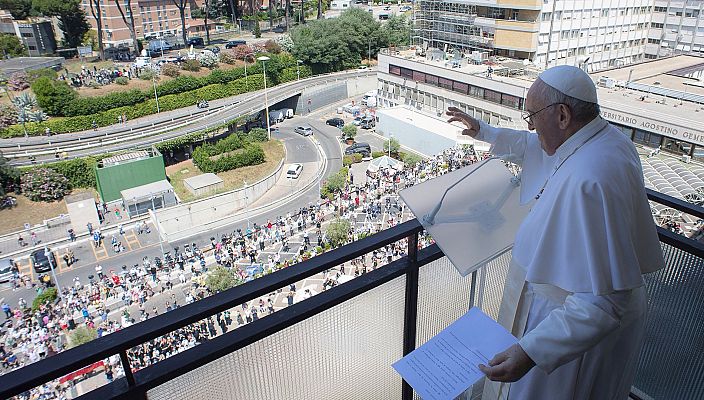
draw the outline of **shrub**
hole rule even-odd
[[[343,166],[348,167],[352,165],[355,161],[353,156],[351,155],[344,155],[343,158],[342,162]]]
[[[219,53],[219,61],[223,63],[233,65],[231,64],[236,64],[237,60],[234,53],[233,49],[225,49]]]
[[[354,163],[358,163],[361,162],[363,157],[362,154],[358,153],[353,153]]]
[[[115,79],[115,83],[119,85],[123,85],[123,86],[128,84],[129,83],[129,79],[126,77],[122,76]]]
[[[14,91],[21,91],[26,89],[30,87],[29,81],[27,75],[23,72],[16,72],[11,75],[7,82],[7,86],[9,90]]]
[[[22,168],[26,171],[30,171],[41,168],[47,168],[51,169],[67,178],[71,188],[92,188],[96,187],[95,173],[94,170],[96,163],[102,159],[113,155],[109,153],[105,153],[98,156],[92,156],[61,161],[56,162],[34,167]]]
[[[64,176],[49,168],[37,168],[24,173],[21,178],[21,189],[24,195],[33,201],[44,201],[49,202],[61,199],[70,192],[70,185],[68,179]]]
[[[186,60],[186,61],[182,63],[182,69],[188,71],[194,72],[198,72],[200,70],[201,66],[200,62],[196,60]]]
[[[251,63],[254,62],[254,55],[250,53],[254,53],[254,49],[247,45],[239,45],[231,50],[234,57],[239,60],[244,60],[245,56],[247,59],[246,61]]]
[[[268,137],[266,129],[260,128],[253,128],[247,135],[247,139],[252,142],[264,142],[268,141]]]
[[[345,186],[347,182],[347,176],[349,172],[348,167],[343,167],[336,174],[329,177],[325,185],[325,187],[329,193],[336,193],[341,191]]]
[[[234,274],[229,270],[222,266],[218,265],[209,271],[205,281],[206,286],[214,293],[221,292],[231,288],[237,285],[238,281]]]
[[[170,64],[166,64],[161,67],[161,73],[166,76],[171,77],[178,77],[180,74],[180,69],[177,65],[169,63]]]
[[[218,57],[212,51],[206,50],[197,55],[197,59],[201,66],[208,68],[213,68],[217,66],[218,62]]]
[[[35,298],[32,303],[32,311],[38,311],[41,305],[49,304],[53,302],[57,299],[58,295],[57,289],[55,287],[51,287],[46,289],[38,295]]]
[[[346,124],[342,129],[342,131],[346,138],[353,138],[356,136],[357,132],[357,128],[355,125],[351,124]]]
[[[255,21],[255,24],[253,32],[255,38],[260,38],[261,36],[261,30],[260,25],[258,21]]]
[[[201,171],[206,172],[218,173],[247,166],[262,164],[265,160],[264,150],[258,144],[250,144],[242,149],[229,152],[229,154],[221,155],[219,157],[209,156],[202,146],[196,148],[193,152],[193,160],[196,165]]]
[[[82,325],[77,327],[69,333],[68,338],[68,344],[69,348],[76,347],[89,342],[97,338],[97,330],[84,325]]]
[[[143,80],[147,80],[145,81],[151,80],[156,77],[156,73],[151,69],[144,69],[139,73],[138,77]]]
[[[284,34],[274,39],[279,46],[280,46],[282,50],[287,52],[290,53],[292,52],[294,45],[294,43],[289,34]]]
[[[410,167],[414,167],[417,164],[422,160],[421,157],[414,153],[405,153],[402,159],[402,160],[406,165]]]
[[[373,152],[372,153],[372,157],[375,158],[381,157],[387,154],[381,151],[375,151]]]
[[[16,108],[8,105],[0,105],[0,129],[3,129],[15,124],[18,122],[18,114]]]
[[[339,247],[347,242],[349,238],[349,233],[351,225],[349,220],[338,218],[331,222],[328,226],[326,230],[326,235],[331,244],[333,248]]]
[[[57,79],[58,75],[56,71],[50,68],[41,68],[33,70],[27,72],[27,77],[30,83],[32,83],[36,80],[41,77],[47,77],[50,79]]]
[[[390,140],[384,142],[383,148],[384,152],[388,154],[389,152],[389,146],[390,148],[390,153],[393,154],[398,154],[400,150],[400,145],[399,141],[395,138],[391,137]]]
[[[43,75],[31,84],[31,88],[36,97],[39,104],[42,109],[52,116],[63,116],[65,107],[77,98],[77,93],[73,90],[63,81],[53,80]]]
[[[275,41],[270,39],[269,41],[268,39],[264,45],[264,47],[268,53],[277,54],[281,53],[282,49],[280,45],[276,42]]]

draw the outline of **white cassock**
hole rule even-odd
[[[521,202],[535,201],[516,235],[513,254],[498,320],[517,337],[521,346],[537,365],[520,380],[510,385],[486,381],[484,398],[537,399],[626,399],[635,374],[636,359],[642,345],[646,306],[646,296],[642,274],[654,271],[664,266],[661,248],[646,196],[640,160],[630,138],[598,116],[562,144],[553,156],[546,156],[535,133],[492,127],[482,122],[477,139],[491,143],[493,155],[507,155],[522,167]]]

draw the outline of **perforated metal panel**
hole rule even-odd
[[[149,400],[239,399],[243,400],[341,399],[399,399],[401,392],[401,378],[390,365],[402,357],[405,284],[405,275],[368,292],[190,372],[148,391]]]

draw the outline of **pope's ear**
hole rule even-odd
[[[572,111],[568,106],[564,104],[559,104],[559,129],[566,129],[573,121],[573,115]]]

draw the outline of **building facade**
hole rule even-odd
[[[485,73],[486,66],[465,65],[461,67],[453,66],[444,61],[431,61],[424,57],[415,55],[415,50],[393,51],[383,48],[379,55],[378,76],[379,107],[404,106],[429,115],[442,116],[449,106],[454,106],[490,124],[512,128],[528,129],[521,116],[524,108],[526,94],[537,75],[537,71],[523,71],[512,76],[492,76]],[[704,162],[704,130],[700,121],[704,113],[704,88],[690,85],[698,79],[689,76],[671,77],[678,60],[668,59],[640,64],[606,72],[615,78],[620,83],[611,87],[599,86],[598,91],[602,116],[618,127],[635,142],[645,146]],[[686,57],[680,69],[704,68],[698,57]],[[594,81],[601,81],[602,76],[593,74]]]
[[[0,33],[13,34],[19,38],[27,50],[30,56],[40,56],[54,54],[57,48],[57,44],[53,27],[51,21],[47,19],[35,20],[14,20],[9,12],[0,9]]]
[[[591,71],[634,63],[642,60],[647,37],[652,5],[650,0],[491,0],[487,1],[443,0],[420,0],[414,12],[414,44],[428,48],[438,48],[445,51],[457,50],[463,53],[482,51],[495,55],[519,59],[527,59],[544,68],[564,64],[581,66]]]
[[[134,18],[135,32],[138,39],[174,35],[179,39],[183,30],[179,10],[172,0],[131,0],[129,8],[126,0],[119,0],[128,22],[131,13]],[[100,10],[102,25],[104,47],[116,47],[120,45],[132,46],[130,32],[121,15],[115,0],[100,0]],[[185,9],[186,27],[187,35],[197,35],[205,30],[204,20],[191,18],[192,10],[201,9],[204,0],[187,0]],[[82,6],[87,18],[93,29],[97,30],[97,23],[91,12],[91,0],[82,0]]]
[[[652,59],[680,54],[704,55],[704,0],[686,0],[682,1],[656,0],[654,4],[648,39],[645,49],[645,58]]]

